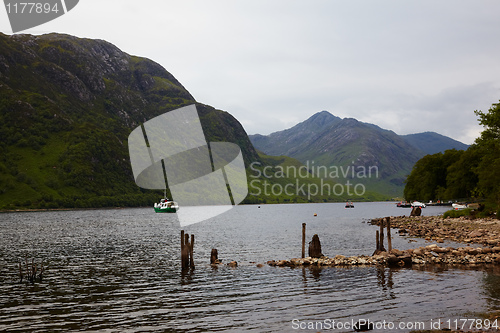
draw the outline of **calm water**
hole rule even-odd
[[[168,332],[247,331],[260,332],[321,331],[352,332],[351,329],[293,329],[298,326],[318,322],[370,320],[376,322],[413,323],[423,321],[428,329],[432,321],[459,318],[476,318],[476,313],[500,309],[500,267],[470,270],[435,267],[407,269],[392,269],[372,267],[309,269],[276,268],[267,266],[258,269],[255,264],[274,259],[287,259],[301,255],[301,223],[307,223],[307,240],[315,233],[319,234],[324,255],[371,255],[375,246],[375,227],[365,223],[369,218],[409,214],[409,209],[396,208],[393,203],[357,203],[355,209],[344,209],[344,204],[317,204],[240,206],[214,219],[186,227],[184,231],[195,234],[195,271],[181,273],[179,255],[179,225],[174,214],[155,214],[152,209],[101,210],[0,214],[0,331],[17,332],[97,331],[102,332]],[[33,284],[19,283],[17,263],[26,256],[49,264],[43,281]],[[223,262],[238,261],[238,268],[208,266],[211,248],[217,248]],[[427,244],[422,240],[412,243],[394,233],[393,247],[403,249]],[[429,207],[423,210],[425,216],[441,213],[443,208]]]

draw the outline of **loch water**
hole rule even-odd
[[[462,319],[476,319],[482,313],[500,310],[500,268],[496,266],[465,267],[421,266],[411,268],[359,267],[297,268],[256,267],[270,260],[288,259],[301,256],[302,223],[307,223],[307,239],[318,233],[324,255],[372,255],[375,245],[375,227],[366,222],[372,218],[394,215],[409,215],[409,209],[397,208],[394,203],[379,202],[375,203],[355,203],[355,209],[345,209],[343,203],[263,205],[242,205],[210,220],[184,227],[185,232],[195,235],[194,253],[196,269],[182,272],[180,265],[180,226],[175,214],[155,214],[152,208],[0,213],[0,332],[206,332],[353,332],[349,323],[368,320],[378,324],[374,331],[389,331],[381,326],[383,322],[396,325],[394,331],[407,332],[414,328],[430,329],[433,324]],[[32,257],[47,266],[42,282],[19,282],[18,263]],[[393,248],[405,249],[430,244],[421,239],[411,240],[393,233]],[[224,265],[214,268],[209,265],[211,248],[216,248],[223,263],[236,260],[239,267],[233,268]],[[448,207],[428,207],[423,210],[424,215],[439,215]],[[452,242],[443,246],[459,246]]]

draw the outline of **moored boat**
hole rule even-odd
[[[414,201],[411,205],[413,207],[417,207],[424,208],[427,206],[424,203],[416,201]]]
[[[155,203],[154,208],[155,212],[158,213],[176,213],[179,209],[179,207],[177,203],[173,201],[166,198],[167,199],[161,199],[159,203]]]
[[[468,208],[468,205],[466,204],[453,203],[452,206],[454,210],[460,210]]]

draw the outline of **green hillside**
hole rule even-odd
[[[343,186],[331,181],[321,189],[336,186],[337,194],[326,191],[315,193],[315,186],[319,189],[322,179],[308,175],[304,177],[290,175],[266,177],[265,171],[275,170],[281,167],[301,167],[300,162],[289,158],[258,155],[241,124],[228,113],[200,103],[163,67],[148,59],[128,55],[106,41],[85,39],[59,34],[40,35],[0,35],[0,210],[55,208],[85,208],[127,206],[151,206],[164,194],[160,191],[152,191],[139,188],[134,181],[130,163],[127,140],[131,131],[146,121],[171,110],[195,103],[207,141],[212,142],[222,141],[235,143],[241,148],[247,171],[250,192],[244,203],[283,202],[314,202],[356,200],[377,200],[382,198],[367,191],[355,197],[340,192]],[[289,191],[279,192],[280,187]]]
[[[233,142],[241,146],[246,164],[259,159],[240,123],[228,113],[197,102],[183,86],[161,66],[150,60],[126,54],[108,42],[97,40],[81,39],[67,35],[53,34],[40,36],[22,35],[0,35],[0,209],[131,206],[145,205],[151,206],[162,193],[143,190],[135,184],[129,161],[127,139],[132,129],[151,118],[182,106],[196,103],[207,141],[224,141]]]

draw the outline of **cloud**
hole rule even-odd
[[[435,131],[470,144],[480,129],[472,110],[486,109],[500,98],[500,45],[498,41],[500,2],[493,0],[477,2],[461,0],[428,1],[369,1],[239,0],[193,0],[189,1],[151,0],[140,2],[128,0],[85,0],[65,16],[41,26],[39,33],[56,31],[83,37],[105,39],[128,53],[149,58],[161,64],[177,78],[199,101],[229,112],[242,122],[247,132],[267,134],[289,127],[324,109],[343,117],[354,117],[362,121],[368,121],[402,134],[412,132]]]

